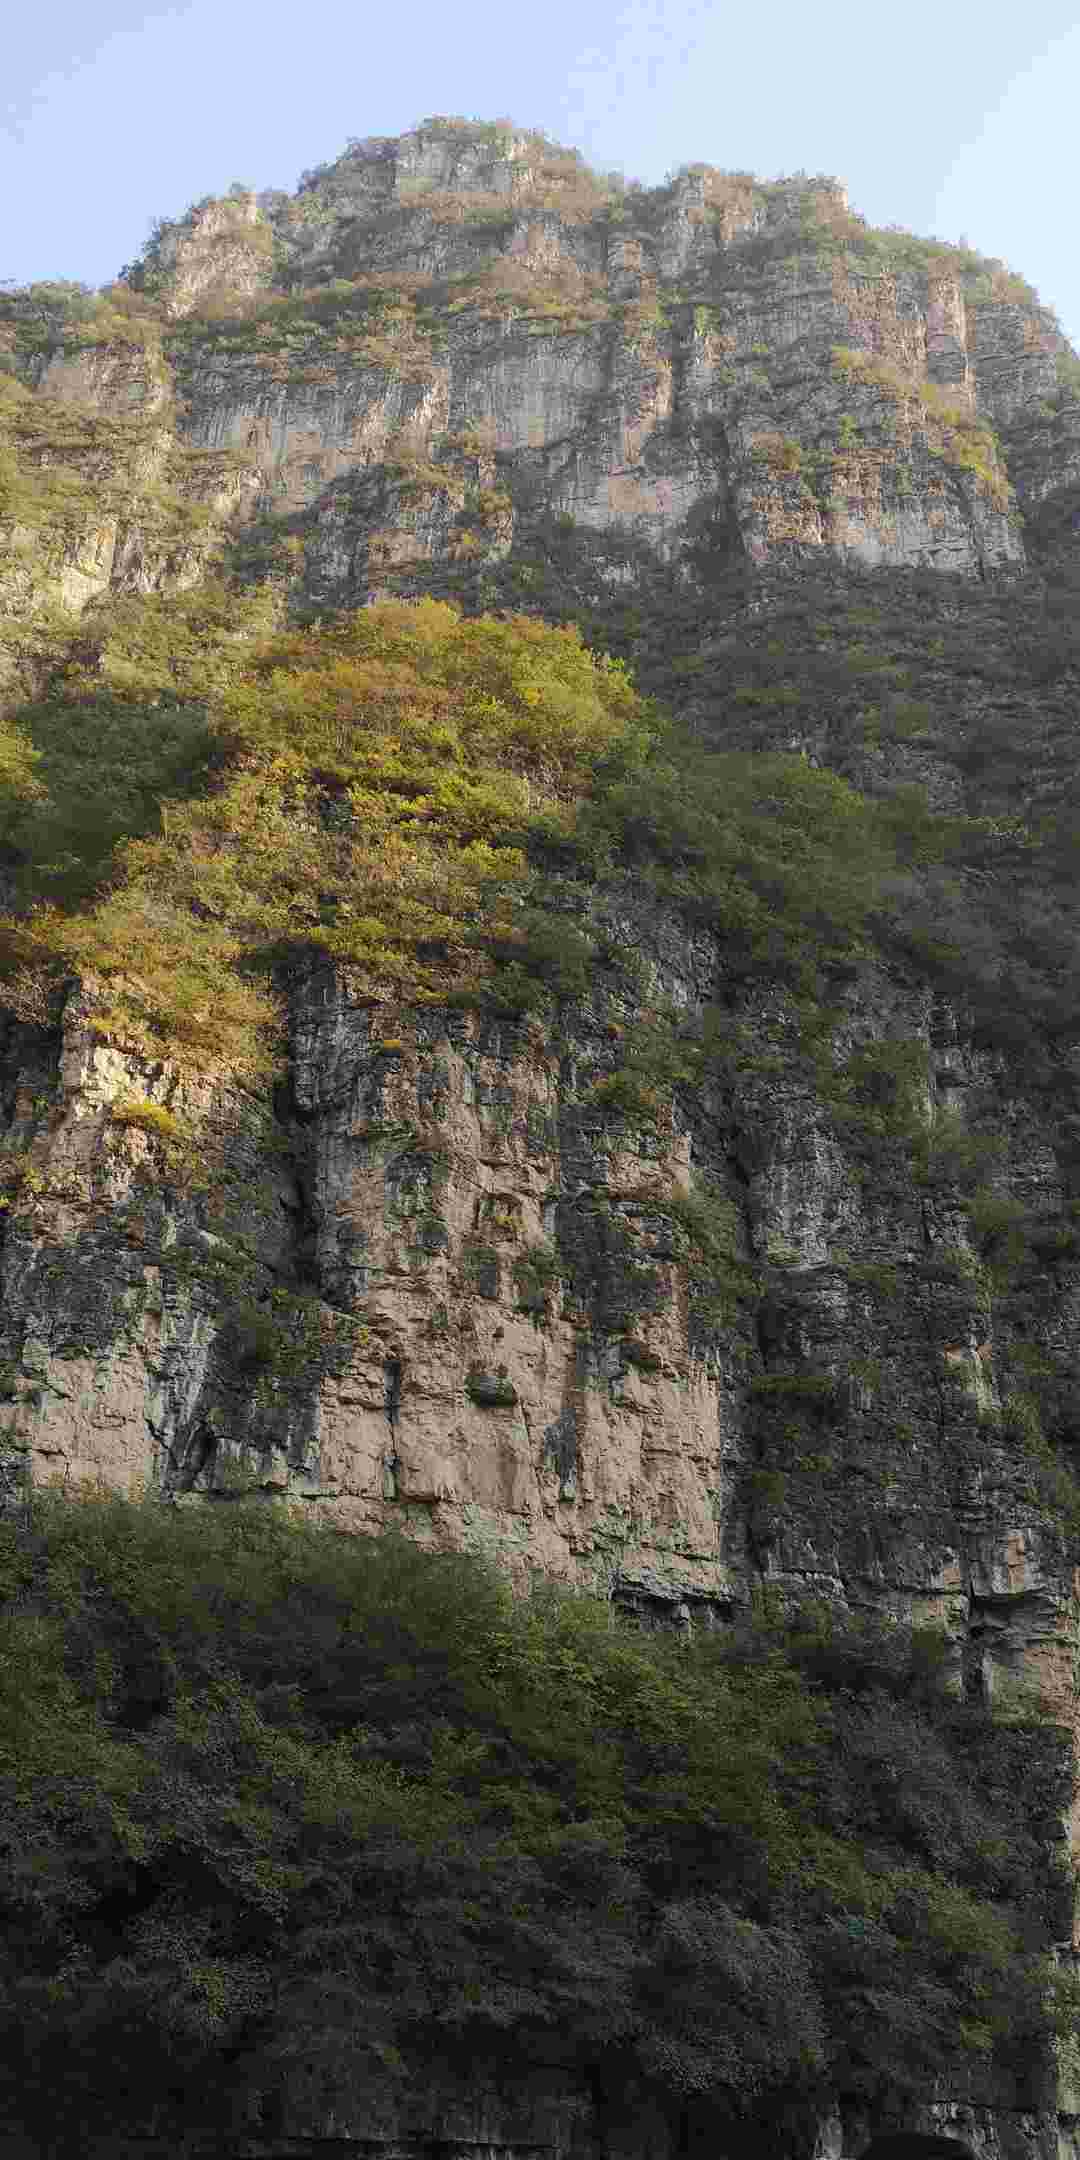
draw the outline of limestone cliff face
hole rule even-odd
[[[35,328],[33,303],[0,324],[9,366],[35,400],[17,415],[31,470],[48,464],[57,403],[113,430],[87,477],[113,472],[126,493],[152,483],[162,526],[162,490],[199,508],[203,528],[180,547],[156,544],[144,520],[65,512],[37,527],[37,591],[77,608],[116,588],[157,589],[191,578],[230,525],[270,517],[289,542],[285,578],[316,603],[356,604],[405,564],[499,560],[552,515],[707,576],[728,563],[922,565],[981,576],[1025,563],[1024,513],[1067,513],[1080,480],[1080,438],[1068,349],[1054,321],[1017,278],[961,250],[866,231],[835,180],[803,178],[769,184],[700,166],[658,190],[618,190],[597,181],[571,155],[511,129],[432,123],[402,138],[360,142],[289,195],[237,191],[165,226],[91,325],[61,309]],[[8,531],[21,563],[34,558],[16,511]],[[23,568],[19,606],[34,598]]]
[[[542,507],[602,532],[631,531],[669,558],[704,544],[759,561],[818,548],[864,563],[928,563],[973,572],[1024,559],[1005,471],[988,438],[977,452],[977,419],[1016,406],[1053,382],[1053,332],[1028,321],[1011,371],[997,349],[987,369],[997,400],[981,400],[974,332],[955,273],[859,273],[838,250],[850,213],[836,183],[791,183],[769,190],[705,173],[684,176],[660,201],[563,212],[539,184],[522,141],[483,151],[419,135],[393,144],[359,147],[268,217],[289,276],[362,279],[407,291],[409,324],[390,325],[390,350],[334,359],[308,324],[287,345],[191,335],[181,361],[189,441],[256,452],[264,509],[304,515],[318,596],[355,600],[377,580],[393,535],[403,531],[418,558],[507,545],[513,529],[468,514],[495,475],[462,467],[458,436],[478,435],[518,520]],[[199,285],[178,269],[169,310],[193,309]],[[837,368],[835,348],[868,354],[875,364],[862,376]],[[412,511],[394,495],[395,464],[405,461]],[[338,500],[352,473],[366,473],[368,485]]]
[[[463,431],[479,434],[520,521],[542,506],[602,532],[630,530],[671,559],[703,546],[762,562],[820,549],[856,563],[926,564],[977,573],[1024,561],[1011,470],[981,422],[1010,430],[1019,464],[1041,403],[1058,395],[1057,363],[1066,346],[1051,318],[992,267],[969,275],[942,248],[919,264],[864,250],[843,189],[835,181],[799,180],[770,186],[698,168],[653,194],[582,202],[579,174],[538,168],[536,144],[504,134],[484,144],[422,131],[394,142],[358,144],[289,199],[263,199],[283,281],[346,278],[397,290],[398,322],[384,325],[384,351],[334,357],[309,322],[281,344],[192,336],[183,351],[190,441],[256,449],[265,508],[303,513],[314,537],[316,586],[352,599],[377,577],[386,530],[406,529],[419,556],[508,543],[464,511],[490,478],[469,471],[463,504],[454,441]],[[393,455],[423,456],[413,498],[427,497],[428,530],[369,488],[349,501],[348,548],[320,549],[322,527],[342,520],[334,495],[352,471],[392,480]],[[1076,477],[1058,442],[1052,469],[1029,457],[1020,493],[1034,502]],[[167,306],[193,309],[198,284],[178,268]],[[861,367],[837,362],[837,350],[863,357]]]
[[[1080,1266],[1068,1258],[1041,1284],[1037,1311],[995,1298],[950,1189],[909,1188],[850,1144],[811,1086],[783,1068],[784,1010],[758,1011],[762,1071],[681,1098],[654,1119],[611,1108],[609,1077],[620,1036],[662,997],[692,1014],[724,994],[723,953],[629,909],[620,929],[651,960],[641,1005],[599,983],[554,1042],[542,1026],[351,1002],[347,982],[318,970],[295,985],[289,1102],[205,1101],[95,1039],[92,999],[71,997],[60,1043],[16,1029],[5,1050],[5,1460],[7,1476],[93,1478],[185,1496],[290,1495],[357,1529],[396,1522],[433,1546],[480,1543],[515,1572],[537,1567],[659,1616],[718,1618],[763,1584],[946,1627],[964,1683],[984,1693],[1034,1681],[1073,1723],[1077,1597],[1070,1550],[1003,1410],[1034,1351],[1067,1359],[1080,1315]],[[880,980],[851,993],[849,1052],[887,1033],[928,1048],[927,1133],[962,1146],[965,1124],[1008,1137],[999,1186],[1057,1218],[1065,1171],[1003,1073],[967,1052],[947,1010]],[[203,1169],[178,1163],[174,1136],[193,1110],[202,1116]],[[721,1213],[729,1251],[719,1259],[697,1222],[703,1199]]]
[[[58,1032],[9,1018],[0,1053],[0,1478],[101,1478],[196,1505],[246,1492],[288,1497],[355,1529],[394,1524],[433,1547],[482,1546],[521,1578],[534,1567],[676,1624],[714,1625],[765,1587],[944,1627],[960,1687],[992,1696],[1035,1683],[1076,1735],[1076,1549],[1024,1437],[1030,1387],[1076,1388],[1080,1250],[1060,1229],[1075,1196],[1076,1160],[1018,1069],[974,1046],[964,1016],[911,971],[868,967],[836,991],[838,1084],[830,1095],[804,1057],[794,1000],[778,985],[743,995],[722,939],[630,889],[571,902],[601,910],[610,963],[552,1025],[370,1000],[330,966],[299,966],[289,986],[290,1066],[277,1092],[202,1089],[101,1039],[92,980],[71,990]],[[1012,577],[1080,510],[1080,421],[1072,359],[1053,320],[998,267],[866,235],[832,180],[775,183],[695,169],[659,191],[610,192],[533,136],[439,125],[352,148],[289,195],[237,193],[161,230],[104,324],[3,322],[0,685],[13,703],[56,637],[118,596],[180,590],[233,552],[270,576],[280,605],[356,605],[417,566],[511,563],[540,523],[563,519],[611,545],[599,573],[614,587],[661,567],[706,591],[735,563],[764,574],[916,567]],[[368,2087],[251,2149],[292,2154],[311,2138],[612,2153],[668,2150],[640,2122],[605,2127],[556,2071],[536,2095],[439,2091],[398,2114]],[[881,1043],[920,1048],[921,1179],[852,1120],[842,1076]],[[621,1085],[623,1046],[661,1010],[701,1029],[737,1011],[740,1052],[654,1099]],[[985,1263],[950,1167],[992,1136],[991,1197],[1043,1225],[1045,1266],[1008,1290]],[[989,2160],[1050,2151],[1047,2122],[984,2092],[945,2123]],[[956,786],[917,744],[865,750],[859,781]],[[865,2127],[823,2124],[820,2160],[863,2147]],[[834,757],[826,721],[795,747]]]
[[[1034,1683],[1075,1731],[1076,1557],[1003,1409],[1033,1353],[1068,1370],[1080,1302],[1080,1264],[1066,1259],[1021,1313],[994,1298],[948,1190],[907,1189],[859,1152],[784,1054],[784,1001],[763,998],[754,1014],[762,1069],[680,1100],[657,1119],[613,1114],[603,1088],[620,1035],[665,997],[690,1015],[725,992],[723,952],[627,900],[614,928],[646,958],[639,998],[599,980],[559,1030],[357,1002],[333,972],[314,968],[294,982],[291,1082],[275,1103],[195,1092],[99,1041],[92,992],[72,993],[59,1037],[13,1026],[4,1046],[3,1475],[12,1496],[25,1478],[95,1479],[200,1506],[246,1494],[286,1497],[355,1530],[394,1525],[431,1547],[479,1546],[518,1577],[537,1567],[670,1625],[717,1625],[757,1592],[815,1597],[945,1628],[959,1687],[1004,1699]],[[587,2155],[669,2151],[669,2128],[603,2107],[554,2065],[526,2091],[457,2083],[449,2063],[406,2094],[357,2061],[357,2090],[289,2096],[281,2138],[254,2130],[245,2151],[274,2160],[322,2138],[420,2157],[442,2142]],[[1064,1168],[1000,1067],[969,1052],[947,1009],[879,978],[851,988],[849,1051],[892,1032],[929,1050],[925,1123],[951,1146],[989,1122],[1008,1138],[1001,1185],[1054,1218]],[[989,2084],[911,2127],[944,2128],[983,2160],[1072,2153],[1072,2099],[1058,2136],[1034,2096]],[[821,2124],[821,2160],[862,2151],[872,2126],[842,2112]],[[699,1234],[694,1197],[724,1219],[729,1249],[720,1261]],[[178,1137],[197,1116],[203,1160],[193,1163]]]

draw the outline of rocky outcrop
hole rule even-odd
[[[38,687],[50,664],[70,647],[80,616],[115,598],[184,590],[199,582],[220,550],[223,535],[249,516],[259,484],[248,460],[230,453],[186,449],[177,439],[169,374],[154,336],[134,342],[104,343],[53,355],[42,364],[36,389],[0,375],[0,686],[13,701]]]
[[[191,441],[259,447],[264,508],[306,512],[316,533],[344,472],[387,461],[388,444],[434,455],[462,427],[483,431],[520,521],[542,507],[603,532],[631,532],[675,560],[710,534],[758,563],[818,550],[860,564],[923,564],[979,574],[1024,561],[1017,502],[990,427],[1014,430],[1020,505],[1060,488],[1067,475],[1026,456],[1026,434],[1057,387],[1065,342],[1052,319],[1001,270],[940,247],[905,248],[866,233],[838,183],[817,178],[770,185],[695,167],[663,190],[608,196],[570,161],[510,132],[430,127],[400,139],[358,144],[289,197],[261,197],[267,233],[295,280],[348,279],[380,297],[380,319],[357,368],[337,359],[310,320],[281,348],[270,321],[253,318],[247,353],[219,368],[216,338],[187,337],[182,355]],[[378,574],[379,557],[358,562],[338,597],[355,600]],[[166,305],[190,314],[197,289],[174,278]],[[837,367],[837,351],[863,355],[864,368]],[[370,536],[359,504],[357,548]]]
[[[480,2153],[492,2160],[535,2160],[540,2153],[590,2160],[645,2152],[669,2160],[675,2149],[671,2128],[647,2095],[631,2090],[600,2095],[576,2084],[558,2065],[518,2075],[511,2086],[501,2083],[494,2063],[486,2083],[463,2086],[449,2060],[430,2065],[430,2077],[373,2099],[370,2066],[363,2064],[356,2096],[343,2096],[332,2116],[317,2115],[300,2098],[287,2130],[254,2125],[228,2144],[239,2160],[304,2160],[333,2151],[336,2160],[433,2160],[442,2152],[467,2160]],[[1075,2118],[1026,2109],[943,2103],[926,2107],[903,2131],[880,2132],[857,2110],[832,2111],[813,2126],[791,2124],[789,2149],[817,2160],[1075,2160],[1080,2134]],[[158,2160],[164,2149],[149,2139],[116,2147],[123,2160]],[[221,2150],[220,2138],[204,2142],[193,2136],[184,2148],[200,2157]]]
[[[974,427],[980,412],[960,281],[947,273],[862,274],[835,252],[850,220],[843,191],[832,182],[724,191],[721,175],[686,175],[661,202],[598,206],[571,223],[554,204],[532,207],[536,184],[521,146],[481,154],[420,134],[390,146],[360,147],[276,214],[275,233],[294,259],[318,205],[323,267],[386,290],[394,278],[411,287],[411,305],[367,366],[335,363],[311,328],[282,352],[269,325],[253,326],[248,352],[223,359],[196,332],[184,344],[182,372],[192,442],[257,450],[265,510],[306,513],[316,536],[346,472],[390,462],[389,451],[435,456],[461,429],[477,430],[498,460],[500,481],[525,524],[537,505],[602,532],[631,533],[672,559],[720,525],[730,547],[757,562],[811,548],[863,563],[921,563],[982,572],[1024,559],[1006,478],[988,433]],[[362,554],[372,526],[353,492],[356,568],[334,597],[355,601],[378,577],[379,555]],[[864,376],[836,370],[836,348],[869,353],[877,365]],[[437,469],[420,484],[438,494]],[[306,277],[319,266],[301,253]]]
[[[406,136],[358,143],[288,194],[237,189],[157,228],[149,249],[98,315],[60,310],[43,330],[30,303],[0,326],[11,367],[50,402],[37,430],[45,446],[56,401],[142,432],[153,476],[205,508],[205,535],[184,553],[143,547],[136,576],[142,590],[188,580],[226,533],[256,514],[293,538],[292,582],[316,603],[356,604],[412,564],[498,560],[553,516],[706,578],[728,563],[929,566],[981,577],[1025,563],[1024,516],[1067,515],[1080,470],[1070,352],[1053,319],[1001,265],[903,235],[870,233],[835,180],[805,177],[767,184],[697,166],[659,190],[620,189],[589,174],[574,155],[511,129],[434,121]],[[129,576],[121,535],[90,515],[64,519],[63,564],[45,535],[45,591],[77,610]]]
[[[541,1024],[351,1002],[347,981],[317,970],[294,987],[292,1093],[277,1115],[247,1098],[200,1100],[95,1038],[92,1002],[69,1001],[61,1049],[17,1029],[6,1055],[8,1205],[2,1256],[8,1385],[3,1441],[8,1477],[94,1477],[179,1495],[282,1494],[359,1529],[396,1522],[435,1547],[480,1543],[521,1575],[534,1566],[658,1616],[719,1618],[763,1585],[942,1627],[955,1648],[956,1684],[988,1695],[1035,1685],[1073,1726],[1077,1598],[1069,1546],[1024,1444],[1021,1380],[1034,1349],[1069,1384],[1080,1267],[1067,1257],[1042,1287],[1038,1313],[996,1295],[947,1180],[912,1189],[884,1156],[869,1160],[824,1103],[776,1060],[776,1012],[756,1014],[761,1070],[644,1104],[619,1080],[618,1045],[652,1005],[667,1001],[691,1018],[723,993],[723,956],[707,938],[687,944],[673,921],[629,916],[620,929],[650,959],[643,995],[616,984],[564,1013],[557,1042]],[[1047,1133],[1031,1125],[1002,1075],[972,1060],[940,1011],[881,982],[850,1000],[848,1055],[882,1034],[929,1051],[926,1133],[953,1151],[990,1130],[1009,1136],[1000,1189],[1023,1194],[1054,1234],[1064,1177]]]
[[[1076,1549],[1037,1444],[1032,1393],[1076,1390],[1080,1276],[1068,1138],[1005,1059],[975,1048],[963,1014],[904,970],[867,966],[837,988],[830,1070],[804,1056],[796,998],[735,981],[722,937],[635,893],[572,894],[566,906],[607,910],[593,982],[552,1021],[375,1000],[327,965],[299,965],[289,985],[290,1068],[277,1092],[201,1085],[115,1048],[97,1026],[94,982],[70,990],[59,1032],[10,1019],[2,1048],[0,1476],[13,1499],[26,1480],[96,1478],[193,1506],[250,1494],[286,1499],[356,1530],[396,1524],[431,1547],[480,1546],[522,1581],[532,1569],[596,1590],[652,1622],[714,1626],[757,1595],[822,1599],[943,1631],[955,1689],[1007,1703],[1035,1690],[1076,1744]],[[238,192],[162,229],[126,282],[135,317],[28,346],[13,315],[3,408],[13,482],[2,529],[0,666],[18,688],[26,653],[114,596],[168,592],[265,543],[298,606],[352,606],[424,567],[513,563],[545,521],[611,544],[597,576],[630,584],[661,567],[705,595],[733,563],[777,579],[809,568],[918,567],[1007,579],[1069,533],[1080,506],[1080,440],[1073,360],[1053,320],[997,265],[865,229],[831,179],[773,183],[695,168],[658,191],[613,190],[537,137],[436,122],[405,137],[357,144],[290,195]],[[373,2085],[297,2105],[284,2129],[254,2125],[243,2152],[283,2160],[315,2143],[408,2155],[444,2150],[668,2153],[657,2128],[573,2088],[557,2067],[532,2093],[454,2092],[452,2070],[401,2102]],[[925,2122],[986,2160],[1073,2153],[1072,2113],[1055,2148],[1037,2096],[1012,2092],[927,2111]],[[1037,1266],[1019,1281],[989,1263],[958,1185],[983,1148],[985,1204],[1033,1224]],[[637,1046],[658,1017],[697,1038],[724,1020],[733,1034],[691,1086],[638,1071]],[[951,809],[961,784],[929,750],[869,743],[856,777],[870,787],[916,781]],[[818,2160],[863,2154],[871,2126],[839,2117],[820,2126]],[[825,722],[789,746],[828,761],[836,747]],[[907,1091],[907,1142],[894,1146],[883,1110]],[[881,1093],[860,1113],[851,1075],[866,1068]]]

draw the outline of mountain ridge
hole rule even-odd
[[[306,563],[300,581],[317,604],[351,604],[374,588],[387,565],[470,553],[497,561],[536,501],[600,534],[635,530],[668,557],[694,548],[765,562],[822,547],[848,561],[932,563],[971,572],[1021,564],[1014,491],[1030,517],[1075,471],[1075,360],[1052,316],[1005,266],[962,249],[872,230],[850,213],[841,183],[818,175],[771,183],[694,166],[657,189],[618,191],[543,138],[443,120],[400,138],[368,139],[305,177],[294,196],[238,190],[158,225],[146,252],[102,298],[54,287],[4,304],[8,365],[28,387],[105,414],[177,411],[177,455],[232,458],[234,497],[206,510],[231,513],[253,488],[257,510],[283,520]],[[1011,431],[1004,467],[992,428]],[[460,417],[476,446],[455,449]]]

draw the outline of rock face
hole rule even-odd
[[[863,563],[926,563],[972,573],[1023,561],[1005,468],[981,422],[1015,414],[1055,385],[1054,353],[1063,343],[1048,320],[1028,309],[1010,369],[995,338],[983,396],[975,318],[953,267],[871,270],[843,249],[858,227],[836,182],[785,183],[771,188],[705,171],[686,174],[658,198],[559,203],[582,175],[539,173],[527,139],[508,137],[488,146],[421,133],[390,144],[359,145],[284,204],[272,198],[264,214],[291,277],[349,280],[379,298],[378,334],[332,364],[310,321],[282,344],[270,319],[250,318],[250,335],[187,338],[179,370],[188,406],[184,438],[205,447],[255,450],[264,509],[306,514],[318,597],[355,601],[377,578],[387,529],[405,528],[419,557],[508,542],[463,513],[493,477],[467,467],[461,501],[459,436],[479,436],[515,515],[527,521],[536,504],[602,533],[631,531],[667,558],[704,544],[761,561],[811,548]],[[202,273],[185,267],[199,247],[203,225],[174,246],[168,311],[188,315],[197,306]],[[435,514],[435,531],[404,518],[384,490],[399,461],[421,463],[410,492]],[[343,537],[328,555],[322,530],[342,518],[334,493],[359,471],[384,487],[350,490]],[[836,361],[838,350],[865,356],[861,370]]]
[[[617,1085],[618,1048],[661,1009],[697,1023],[731,1002],[724,943],[626,891],[607,924],[612,945],[637,956],[636,988],[602,969],[559,1027],[360,1001],[344,977],[313,964],[292,981],[289,1083],[274,1098],[198,1089],[99,1040],[92,983],[70,994],[59,1035],[11,1020],[3,1047],[3,1479],[97,1477],[194,1502],[249,1492],[292,1497],[355,1529],[395,1523],[431,1546],[481,1545],[522,1579],[534,1567],[680,1625],[714,1625],[763,1587],[943,1627],[960,1688],[991,1695],[1036,1684],[1075,1737],[1078,1603],[1074,1547],[1022,1442],[1031,1373],[1075,1388],[1080,1258],[1066,1236],[1024,1298],[1003,1292],[976,1247],[948,1165],[994,1135],[993,1190],[1053,1227],[1068,1219],[1076,1167],[1006,1061],[973,1050],[958,1014],[917,980],[868,970],[843,993],[842,1063],[888,1042],[922,1054],[916,1114],[933,1169],[917,1186],[800,1064],[793,1001],[778,987],[741,1012],[742,1057],[656,1102]],[[62,325],[45,349],[9,321],[8,433],[26,490],[8,519],[0,601],[9,627],[195,581],[222,546],[265,540],[283,583],[302,604],[357,605],[405,566],[507,561],[540,520],[569,520],[611,544],[606,575],[630,581],[660,564],[707,584],[735,562],[771,571],[916,566],[980,577],[1023,570],[1032,534],[1062,530],[1080,503],[1080,436],[1071,357],[1054,322],[999,266],[865,231],[833,180],[775,183],[695,168],[659,191],[610,191],[535,137],[442,124],[354,147],[290,196],[237,194],[162,230],[127,285],[145,312],[104,337]],[[313,2136],[428,2151],[431,2138],[494,2150],[653,2151],[640,2124],[605,2129],[554,2079],[553,2096],[461,2095],[419,2123],[337,2114],[250,2149],[290,2155]],[[1050,2151],[1046,2119],[977,2107],[941,2125],[989,2160]],[[863,2148],[865,2125],[824,2126],[821,2158]],[[61,453],[78,484],[61,505],[46,482]]]
[[[983,576],[1025,563],[1021,512],[1069,513],[1080,478],[1074,359],[1053,319],[1018,278],[970,252],[867,229],[834,179],[802,177],[773,184],[695,166],[660,190],[622,189],[595,180],[572,154],[508,128],[433,122],[403,138],[363,141],[304,180],[295,196],[237,190],[164,227],[96,314],[69,303],[7,302],[0,347],[33,400],[16,418],[32,474],[55,460],[56,400],[110,423],[105,463],[130,498],[133,457],[162,517],[161,483],[204,513],[183,551],[149,545],[134,519],[47,517],[34,551],[16,514],[8,532],[26,569],[7,604],[32,605],[35,591],[77,608],[114,589],[163,589],[192,577],[227,528],[256,514],[290,537],[287,579],[316,603],[354,604],[378,589],[389,565],[499,560],[552,516],[708,576],[732,563],[926,566]]]
[[[776,1010],[757,1014],[766,1075],[644,1121],[603,1108],[593,1076],[635,1011],[598,983],[553,1043],[540,1027],[357,1004],[333,973],[314,970],[294,986],[292,1085],[274,1114],[250,1098],[201,1102],[95,1038],[92,997],[71,998],[60,1041],[18,1028],[5,1045],[4,1474],[14,1494],[25,1477],[97,1478],[197,1505],[250,1493],[291,1497],[357,1530],[395,1524],[432,1547],[479,1546],[521,1577],[534,1567],[609,1595],[648,1621],[715,1626],[756,1592],[815,1596],[945,1629],[959,1688],[1005,1698],[1034,1682],[1075,1732],[1076,1582],[1071,1542],[1037,1488],[1002,1403],[1027,1354],[1075,1343],[1080,1268],[1070,1263],[1044,1291],[1037,1320],[996,1308],[949,1195],[898,1189],[839,1136],[825,1106],[766,1056],[777,1040]],[[331,2094],[321,2114],[299,2093],[285,2143],[254,2135],[246,2151],[276,2160],[317,2136],[419,2156],[433,2140],[591,2155],[641,2149],[642,2123],[615,2124],[554,2071],[530,2094],[457,2089],[449,2066],[405,2107],[360,2071],[357,2094]],[[1053,1208],[1060,1167],[1021,1113],[1006,1078],[964,1050],[945,1013],[874,981],[850,997],[852,1048],[889,1028],[922,1034],[930,1065],[925,1118],[957,1140],[951,1105],[1009,1135],[1008,1186]],[[628,912],[620,926],[648,959],[645,1010],[667,997],[689,1012],[719,991],[717,951]],[[947,2123],[982,2160],[1062,2154],[1033,2100],[988,2089]],[[193,1111],[210,1120],[202,1165],[178,1161],[176,1135]],[[861,2153],[870,2126],[837,2118],[821,2151]],[[705,1194],[731,1254],[717,1264],[692,1210]]]
[[[195,1105],[174,1082],[95,1039],[92,1001],[70,999],[61,1044],[16,1027],[5,1052],[6,1468],[193,1495],[290,1494],[359,1529],[397,1521],[434,1546],[482,1543],[512,1569],[539,1568],[661,1616],[718,1618],[764,1583],[946,1627],[964,1685],[989,1693],[1030,1679],[1074,1718],[1075,1583],[1065,1535],[1050,1517],[1003,1406],[1032,1345],[1032,1312],[997,1303],[949,1189],[891,1187],[887,1167],[841,1139],[828,1105],[781,1070],[689,1096],[653,1118],[612,1105],[604,1080],[612,1048],[641,1014],[599,984],[554,1045],[541,1026],[351,1003],[347,983],[318,970],[295,988],[291,1099],[276,1116],[248,1099]],[[850,1000],[852,1053],[885,1028],[928,1049],[927,1130],[957,1148],[964,1128],[1008,1134],[1002,1189],[1036,1199],[1054,1222],[1064,1173],[1000,1072],[988,1071],[955,1038],[947,1013],[878,981]],[[651,957],[651,998],[701,1009],[723,991],[722,956],[646,919],[621,925]],[[1048,1360],[1075,1340],[1080,1266],[1068,1260],[1044,1286],[1036,1336]],[[193,1108],[211,1116],[203,1168],[177,1160],[175,1137]],[[785,1025],[760,1011],[762,1065]],[[710,1209],[725,1250],[700,1229]]]

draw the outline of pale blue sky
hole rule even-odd
[[[301,170],[338,154],[349,136],[402,131],[430,112],[517,120],[579,147],[591,162],[652,183],[691,159],[769,176],[798,169],[834,172],[848,184],[852,205],[876,223],[896,223],[1001,256],[1036,285],[1075,342],[1080,338],[1076,136],[1080,96],[1080,0],[983,1],[909,0],[885,10],[866,0],[782,0],[731,7],[706,0],[460,0],[358,0],[153,0],[48,0],[14,12],[5,32],[0,100],[0,278],[69,277],[100,284],[139,250],[153,216],[179,213],[191,199],[238,181],[293,188]]]

